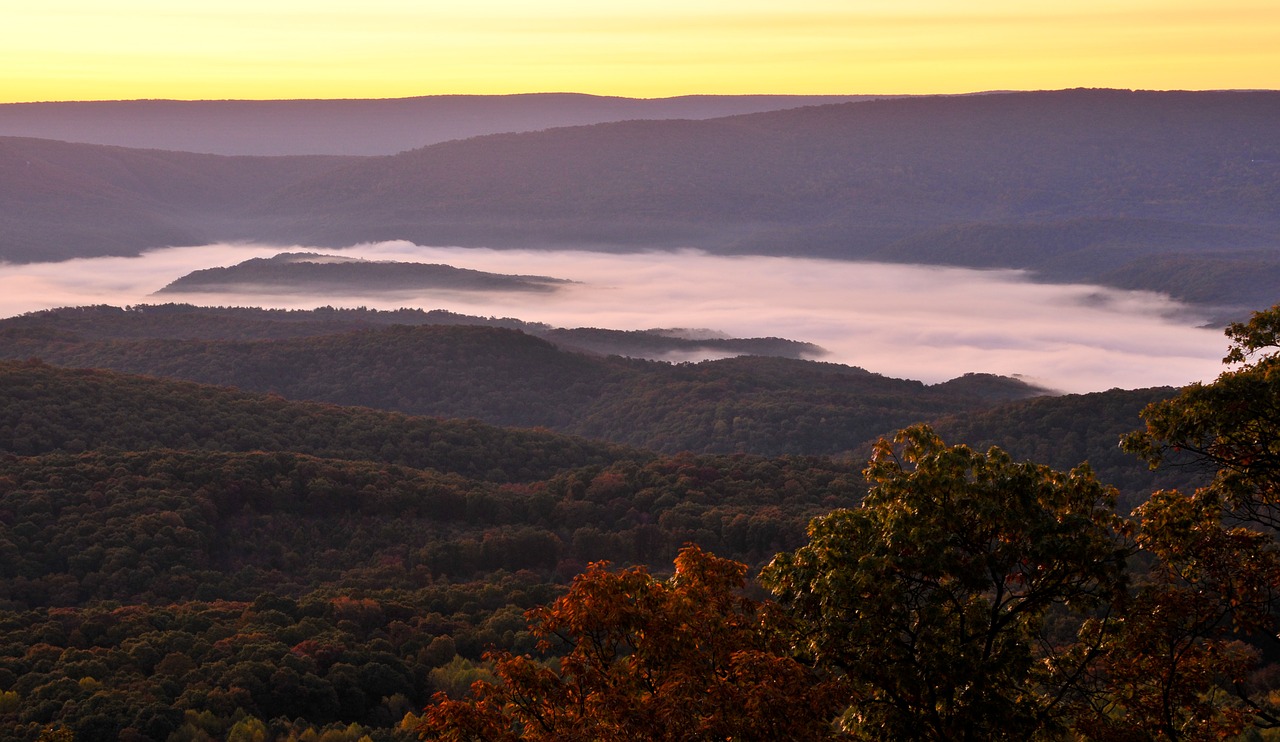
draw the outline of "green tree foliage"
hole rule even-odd
[[[1254,315],[1248,322],[1231,324],[1226,333],[1232,342],[1224,362],[1236,366],[1221,373],[1214,382],[1189,384],[1174,398],[1148,406],[1143,413],[1147,429],[1126,437],[1125,447],[1143,457],[1153,466],[1161,465],[1171,452],[1184,452],[1214,471],[1215,479],[1202,496],[1220,497],[1222,506],[1238,519],[1272,527],[1280,526],[1280,404],[1280,304]]]
[[[1015,463],[998,448],[981,455],[965,446],[948,447],[926,426],[902,430],[893,442],[880,441],[865,472],[871,487],[860,508],[838,510],[811,523],[809,543],[795,552],[780,554],[761,576],[791,613],[790,635],[796,651],[848,679],[852,689],[842,724],[847,731],[862,739],[972,740],[1023,739],[1055,727],[1091,654],[1085,648],[1069,646],[1072,633],[1061,626],[1073,610],[1094,609],[1110,600],[1123,585],[1124,547],[1115,534],[1119,524],[1111,508],[1115,494],[1083,467],[1064,474],[1039,465]]]
[[[1167,740],[1218,739],[1244,730],[1280,726],[1273,672],[1259,666],[1263,656],[1275,657],[1280,616],[1280,550],[1273,533],[1280,519],[1280,317],[1280,304],[1226,330],[1231,342],[1225,362],[1232,365],[1212,383],[1188,385],[1173,399],[1151,404],[1143,413],[1147,429],[1128,435],[1123,444],[1155,466],[1168,465],[1171,454],[1213,473],[1211,482],[1193,492],[1160,491],[1138,509],[1137,543],[1151,559],[1150,569],[1110,646],[1103,680],[1111,695],[1092,722],[1100,736],[1114,735],[1118,726],[1145,726]]]
[[[687,546],[676,559],[674,576],[667,580],[654,579],[643,567],[611,572],[604,563],[595,563],[574,581],[568,593],[549,606],[529,611],[530,627],[544,651],[568,646],[557,666],[507,652],[490,653],[499,682],[478,681],[473,687],[474,698],[456,702],[439,693],[424,715],[420,731],[425,739],[460,740],[765,740],[826,738],[839,698],[831,684],[818,682],[799,662],[785,656],[761,628],[760,605],[742,595],[747,566]]]

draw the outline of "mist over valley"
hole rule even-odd
[[[309,309],[319,306],[443,309],[469,315],[507,317],[564,328],[593,327],[606,329],[705,328],[738,338],[776,337],[813,344],[825,351],[815,359],[855,366],[886,375],[937,383],[971,372],[1016,375],[1044,388],[1072,392],[1174,385],[1212,378],[1220,368],[1221,332],[1203,327],[1205,312],[1152,292],[1125,291],[1083,284],[1050,284],[1033,281],[1020,271],[968,269],[761,256],[717,256],[698,251],[605,252],[426,247],[403,241],[324,249],[323,253],[372,261],[439,264],[494,274],[547,276],[566,281],[553,291],[367,290],[303,292],[259,286],[246,293],[158,291],[192,271],[270,258],[282,252],[319,252],[316,248],[251,245],[218,245],[150,251],[137,258],[98,258],[0,267],[0,313],[6,316],[54,307],[102,304],[120,306],[168,302]],[[719,353],[665,355],[669,360],[688,361],[731,354]]]

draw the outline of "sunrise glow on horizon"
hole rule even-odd
[[[771,0],[656,0],[607,4],[584,0],[475,0],[464,5],[416,0],[366,0],[362,2],[271,0],[176,3],[153,0],[50,0],[6,9],[0,36],[0,102],[158,98],[185,99],[385,98],[423,95],[574,92],[635,97],[660,97],[690,94],[912,94],[1092,87],[1171,89],[1280,88],[1280,5],[1272,0],[1101,0],[1032,4],[1007,0],[798,0],[784,4]]]

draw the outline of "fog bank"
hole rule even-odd
[[[1051,388],[1072,392],[1182,384],[1214,378],[1227,343],[1220,331],[1198,328],[1204,317],[1162,295],[1082,285],[1033,284],[1021,271],[991,271],[794,258],[713,256],[694,251],[620,254],[574,251],[530,251],[416,246],[403,241],[334,249],[295,246],[223,245],[155,250],[136,258],[96,258],[44,264],[0,265],[0,317],[54,307],[94,304],[128,305],[186,300],[196,304],[312,308],[320,305],[443,309],[474,315],[511,317],[565,327],[591,326],[614,329],[707,328],[737,337],[776,336],[819,344],[830,352],[820,360],[856,365],[883,374],[935,383],[972,371],[1019,376]],[[226,265],[287,251],[310,251],[370,259],[438,263],[498,273],[546,275],[580,282],[547,294],[437,292],[372,296],[221,296],[208,294],[149,296],[154,291],[192,270]]]

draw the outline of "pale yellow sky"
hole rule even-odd
[[[1280,0],[1089,0],[1030,2],[1019,0],[620,0],[464,0],[232,0],[176,2],[172,0],[0,0],[0,102],[156,98],[368,98],[460,93],[482,94],[560,91],[643,97],[691,94],[794,93],[798,94],[949,93],[999,89],[1052,89],[1077,86],[1158,89],[1280,88]]]

